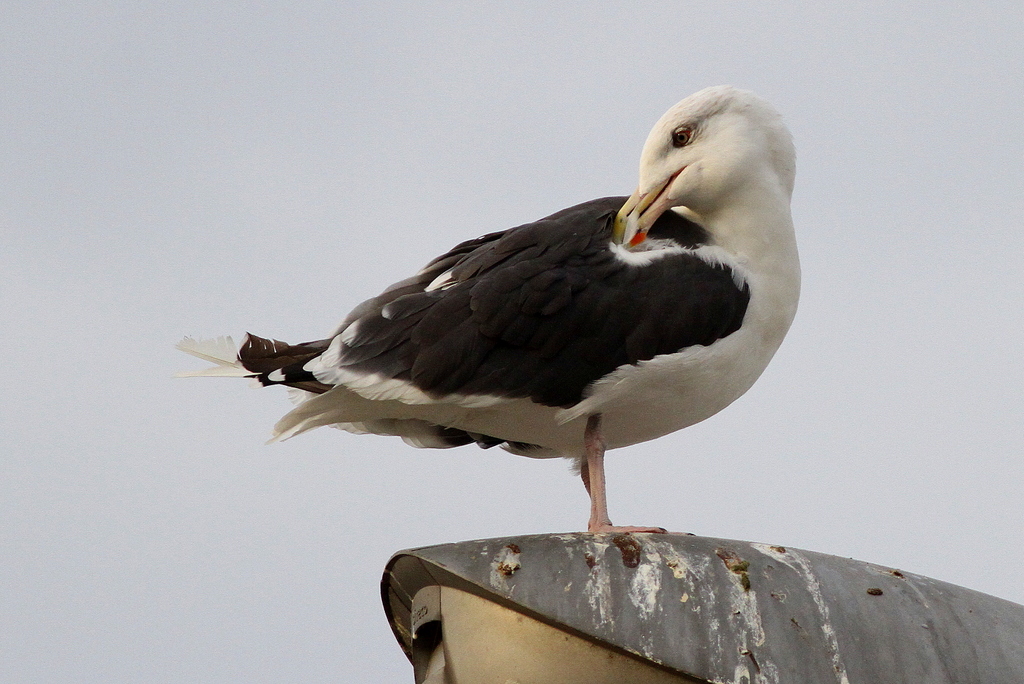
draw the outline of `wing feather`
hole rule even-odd
[[[411,383],[416,389],[441,399],[446,395],[478,395],[513,398],[526,397],[545,405],[568,407],[582,400],[588,385],[619,367],[697,345],[707,345],[739,328],[749,299],[749,290],[727,264],[713,264],[684,249],[637,266],[618,259],[609,247],[612,219],[624,198],[603,198],[572,207],[534,223],[465,242],[433,261],[417,274],[357,307],[339,328],[339,333],[354,325],[337,344],[336,367],[345,369],[340,375],[327,366],[313,371],[319,381],[347,383],[357,376],[389,378]],[[650,232],[685,249],[697,247],[706,235],[700,227],[670,212]],[[439,278],[444,285],[427,290]]]

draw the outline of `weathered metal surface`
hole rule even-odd
[[[766,544],[680,535],[617,535],[568,534],[527,536],[456,543],[398,552],[389,562],[382,583],[383,604],[400,643],[411,654],[412,597],[425,585],[449,586],[472,592],[583,637],[707,682],[746,684],[806,683],[827,684],[1024,684],[1024,606],[930,578],[849,559]]]

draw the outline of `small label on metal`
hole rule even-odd
[[[428,622],[441,621],[441,586],[434,585],[423,588],[416,593],[412,603],[410,620],[412,633],[414,638],[419,627]]]

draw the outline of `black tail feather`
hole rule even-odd
[[[261,337],[248,333],[238,353],[238,358],[243,367],[256,374],[256,379],[264,386],[281,384],[316,393],[326,392],[331,386],[318,381],[313,374],[304,368],[307,363],[324,352],[330,344],[330,339],[321,340],[293,345],[280,341]]]

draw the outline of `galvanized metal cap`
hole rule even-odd
[[[682,535],[595,535],[583,533],[527,536],[461,542],[397,552],[388,563],[381,583],[384,607],[400,645],[414,661],[414,632],[432,621],[430,591],[423,594],[413,615],[414,599],[424,588],[447,587],[478,596],[615,652],[650,663],[659,669],[706,682],[767,682],[953,684],[1024,684],[1024,606],[934,579],[850,559],[774,545]]]

